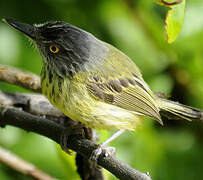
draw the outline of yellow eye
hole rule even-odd
[[[53,45],[52,44],[49,48],[50,52],[54,53],[55,54],[59,52],[59,48],[57,46]]]

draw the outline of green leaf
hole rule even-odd
[[[170,8],[170,9],[167,14],[165,21],[165,29],[167,37],[167,42],[170,43],[174,42],[176,39],[182,27],[184,21],[185,5],[185,0],[155,0],[155,2],[159,4]]]
[[[176,5],[170,6],[171,9],[168,11],[165,22],[165,29],[167,37],[167,42],[170,43],[174,42],[176,39],[179,33],[180,32],[184,22],[185,4],[185,0],[182,1],[182,2]]]

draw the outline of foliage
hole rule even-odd
[[[171,6],[169,12],[167,7],[160,6],[153,1],[133,0],[103,0],[99,1],[85,0],[49,0],[31,1],[3,0],[0,3],[0,18],[7,17],[11,17],[29,23],[40,23],[52,20],[63,20],[82,28],[90,32],[102,40],[114,45],[128,55],[141,68],[145,80],[149,84],[153,91],[162,92],[176,100],[186,104],[201,108],[203,108],[203,73],[202,69],[203,65],[203,53],[202,49],[203,39],[203,11],[202,13],[203,2],[199,0],[188,0],[185,12],[184,24],[180,33],[179,32],[183,22],[184,2]],[[138,127],[137,132],[127,132],[110,145],[117,147],[117,155],[126,162],[138,169],[145,172],[149,171],[152,179],[177,180],[181,179],[188,180],[198,180],[202,178],[203,161],[202,150],[203,146],[202,139],[203,125],[201,124],[182,121],[177,122],[164,120],[165,127],[162,127],[154,121],[150,119],[146,119],[142,126]],[[9,149],[18,155],[31,162],[46,172],[60,179],[80,179],[75,171],[74,156],[65,157],[58,150],[55,144],[46,138],[14,128],[8,127],[4,129],[0,129],[0,145]],[[39,74],[41,67],[41,58],[37,51],[30,47],[29,43],[26,38],[3,23],[0,23],[0,63],[15,66]],[[0,179],[8,180],[21,179],[28,179],[12,171],[0,163]],[[25,92],[24,89],[11,85],[0,82],[0,89],[8,92]],[[171,42],[176,39],[175,43],[169,44],[166,42],[164,30],[164,23],[167,12],[167,25],[168,41]],[[113,132],[102,131],[101,140],[107,137]],[[108,179],[116,179],[109,174],[105,172]]]
[[[168,0],[156,0],[157,3],[170,8],[168,11],[165,21],[165,29],[167,37],[167,42],[170,43],[174,42],[176,39],[179,33],[180,32],[184,22],[185,6],[185,0],[172,0],[174,1]]]

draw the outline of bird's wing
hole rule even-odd
[[[162,124],[162,122],[160,116],[158,107],[156,105],[153,93],[151,91],[146,84],[142,79],[134,75],[130,77],[113,78],[106,80],[102,79],[98,77],[92,77],[88,84],[88,88],[90,93],[96,98],[107,103],[114,105],[141,115],[144,115],[155,118],[157,120]]]

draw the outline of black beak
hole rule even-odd
[[[10,25],[16,29],[22,32],[32,39],[35,40],[36,38],[35,33],[36,35],[35,31],[36,33],[36,27],[28,24],[23,23],[10,19],[6,19],[8,18],[2,20],[4,21],[4,22]]]

